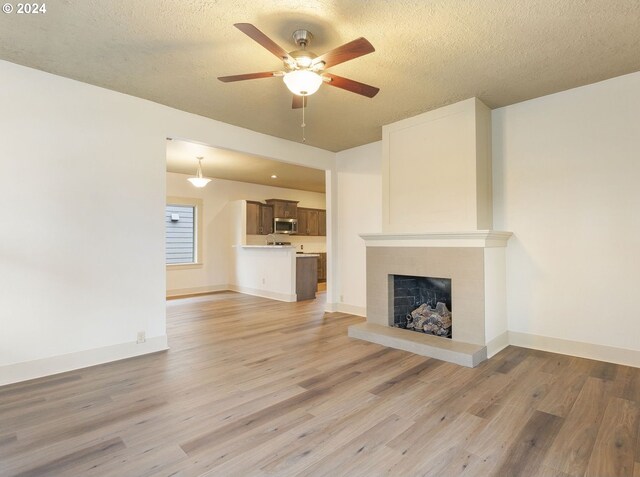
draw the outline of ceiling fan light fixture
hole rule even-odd
[[[199,156],[201,157],[197,157],[198,161],[198,168],[196,177],[191,177],[187,179],[190,183],[196,187],[201,188],[206,186],[211,180],[211,179],[203,177],[201,163],[203,157]]]
[[[315,93],[319,88],[323,81],[322,76],[312,71],[303,69],[301,70],[297,70],[286,73],[283,78],[285,84],[292,93],[301,96],[307,96]]]

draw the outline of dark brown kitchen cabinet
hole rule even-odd
[[[273,209],[270,205],[266,205],[255,201],[247,201],[246,228],[246,235],[264,235],[273,233]]]
[[[317,236],[326,236],[326,210],[305,208],[298,207],[297,211],[298,217],[298,235]]]
[[[319,253],[318,262],[318,282],[322,282],[326,281],[327,275],[327,254],[325,253]]]
[[[296,258],[296,289],[297,301],[301,301],[316,298],[317,282],[317,267],[318,263],[313,256],[298,255]]]
[[[269,205],[260,204],[260,234],[265,235],[273,233],[274,220],[273,222],[274,214],[273,207]]]
[[[264,202],[273,207],[274,217],[279,218],[297,218],[297,205],[298,201],[293,201],[278,199],[269,199]]]
[[[246,235],[258,235],[260,228],[260,208],[261,204],[259,202],[247,201],[246,208]]]
[[[315,209],[308,209],[307,230],[307,235],[314,236],[319,236],[319,230],[318,221],[319,211]]]
[[[297,235],[308,235],[307,231],[308,223],[308,209],[298,207],[297,210],[298,230]]]
[[[326,236],[326,210],[319,210],[318,219],[318,225],[319,223],[318,231],[318,235],[322,236]]]

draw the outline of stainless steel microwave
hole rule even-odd
[[[274,234],[296,234],[298,230],[298,223],[297,219],[289,218],[274,218]]]

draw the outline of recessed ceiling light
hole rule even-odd
[[[277,179],[278,176],[274,174],[272,175],[271,176],[272,179]]]

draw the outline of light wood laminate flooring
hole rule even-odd
[[[169,301],[167,305],[170,351],[112,363],[0,388],[0,476],[296,476],[640,476],[640,369],[512,347],[473,370],[346,337],[347,327],[364,319],[340,313],[324,314],[322,299],[296,303],[277,302],[230,292]]]

